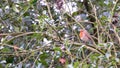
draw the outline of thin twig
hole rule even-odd
[[[35,66],[35,64],[39,58],[40,54],[38,54],[33,64],[32,68],[36,67]]]
[[[44,21],[56,32],[57,36],[58,34],[59,41],[61,41],[61,37],[57,30],[49,24],[50,23],[45,20]]]
[[[111,12],[111,16],[109,20],[109,23],[112,23],[112,19],[114,14],[115,9],[119,0],[116,0],[115,5],[113,7]]]
[[[40,32],[29,32],[21,34],[20,34],[5,42],[6,43],[7,43],[16,38],[27,35],[37,33],[42,33]],[[103,54],[104,54],[101,50],[97,49],[93,46],[89,46],[85,45],[86,48],[91,50],[95,52],[97,52]],[[73,42],[70,40],[69,39],[69,44],[82,45],[84,44],[81,43]],[[4,44],[0,43],[0,45],[5,45],[13,48],[13,46],[12,45]],[[64,40],[64,38],[61,38],[62,43]],[[54,39],[56,37],[54,36],[50,36]],[[20,50],[21,50],[21,49],[20,48]]]
[[[105,53],[99,49],[91,45],[86,45],[82,43],[75,42],[69,41],[68,45],[69,44],[72,44],[80,46],[84,45],[85,47],[86,48],[95,52],[99,53],[103,55],[105,55]]]
[[[27,33],[23,33],[15,36],[7,41],[4,42],[7,43],[16,38],[27,35],[38,33],[42,33],[40,32],[25,32]]]
[[[67,15],[71,17],[80,27],[84,29],[84,27],[81,23],[77,22],[78,21],[74,19],[71,15],[67,13]]]
[[[52,20],[53,20],[52,13],[51,15],[50,7],[47,1],[45,0],[45,1],[47,5],[48,12],[51,19]]]

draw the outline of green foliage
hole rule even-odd
[[[80,63],[78,62],[74,62],[74,68],[80,68],[78,67]]]
[[[22,67],[29,68],[37,68],[35,67],[42,68],[67,68],[71,67],[76,68],[97,68],[101,67],[106,68],[118,68],[118,67],[120,63],[119,57],[120,59],[120,47],[120,33],[119,12],[118,12],[120,8],[119,4],[120,4],[117,0],[114,1],[110,0],[82,0],[69,0],[64,0],[66,1],[60,0],[7,0],[1,0],[0,3],[0,57],[0,68],[18,68]],[[92,39],[91,40],[87,42],[83,41],[79,38],[79,35],[80,29],[86,29],[90,35]],[[119,15],[115,15],[116,12]],[[95,44],[92,43],[95,42]],[[100,53],[103,52],[103,54]],[[76,7],[78,8],[73,8]]]

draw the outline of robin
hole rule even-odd
[[[91,41],[91,37],[89,33],[84,29],[82,29],[81,28],[80,33],[79,35],[81,40],[85,42],[87,42]]]

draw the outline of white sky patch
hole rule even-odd
[[[64,25],[67,23],[63,21],[60,23]]]
[[[113,1],[113,4],[116,4],[116,1]]]
[[[29,1],[31,0],[26,0]]]
[[[115,58],[116,62],[119,62],[120,60],[119,58]]]
[[[49,46],[52,41],[48,40],[46,39],[48,38],[44,38],[43,40],[43,44]]]
[[[47,5],[45,0],[41,0],[40,3],[42,5],[46,6]]]
[[[4,61],[3,59],[0,63],[6,63],[5,59]]]
[[[83,20],[82,19],[80,15],[76,15],[78,16],[75,16],[75,20],[79,22],[79,21]]]
[[[69,12],[71,14],[77,11],[78,8],[76,3],[74,2],[69,2],[65,4],[63,4],[63,9],[65,12]]]
[[[0,50],[4,48],[3,46],[0,46]]]
[[[89,22],[89,20],[84,20],[84,22]]]
[[[11,7],[7,6],[6,5],[5,9],[9,9]]]
[[[108,2],[110,1],[106,0],[103,2],[107,5],[110,3]]]
[[[47,11],[45,10],[41,13],[46,14],[47,14]]]
[[[54,7],[54,9],[57,13],[55,14],[60,13],[60,11],[61,10],[57,9],[57,5],[55,3],[53,9]]]
[[[70,36],[67,34],[65,34],[64,37],[66,37],[66,38]]]
[[[77,28],[76,24],[75,26],[74,24],[72,27],[73,30],[76,30]]]
[[[74,68],[72,64],[68,64],[67,67],[68,68]]]
[[[15,3],[20,3],[20,0],[11,0]]]
[[[82,2],[85,0],[80,0]]]
[[[66,3],[63,3],[61,11],[62,10],[65,14],[67,12],[71,14],[79,10],[78,9],[78,8],[76,3],[74,2],[70,2]],[[55,7],[57,7],[56,3],[54,6],[54,10],[58,13],[60,13],[60,10]]]
[[[110,18],[110,12],[103,12],[103,15],[109,18]]]
[[[120,10],[120,5],[119,7],[118,5],[116,10]]]

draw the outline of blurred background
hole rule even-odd
[[[120,0],[0,0],[0,68],[119,68],[120,66]],[[81,29],[85,29],[89,33],[93,40],[92,40],[95,44],[96,45],[89,43],[91,42],[85,42],[80,39],[79,34],[79,33]]]

